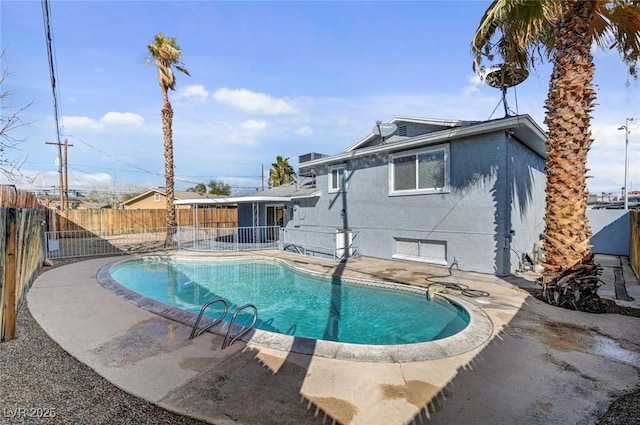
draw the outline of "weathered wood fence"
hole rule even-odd
[[[99,210],[50,210],[47,225],[48,231],[72,231],[83,230],[100,234],[115,235],[125,233],[142,233],[149,229],[154,229],[166,227],[165,209],[101,209]],[[197,224],[201,227],[237,227],[238,223],[237,208],[201,208],[196,210],[186,209],[175,210],[178,226],[191,226]]]
[[[17,190],[10,186],[0,186],[0,326],[0,341],[9,340],[16,337],[16,319],[18,310],[26,295],[27,291],[41,270],[44,258],[43,242],[46,213],[34,195],[28,192]]]
[[[17,190],[14,186],[8,185],[0,185],[0,206],[12,208],[44,208],[34,193],[22,190]]]
[[[633,269],[637,277],[640,278],[640,210],[631,210],[630,213],[630,262]]]

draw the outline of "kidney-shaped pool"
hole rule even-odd
[[[109,277],[123,287],[146,298],[197,316],[203,304],[217,298],[224,298],[229,304],[228,322],[235,308],[249,303],[254,304],[258,311],[257,329],[264,331],[258,339],[274,341],[270,334],[281,334],[295,340],[310,342],[331,342],[354,346],[413,346],[450,339],[469,327],[476,309],[466,306],[458,299],[440,296],[428,300],[425,288],[352,279],[336,276],[326,276],[302,270],[282,261],[251,257],[218,257],[213,261],[205,259],[144,257],[120,262],[108,267]],[[206,310],[205,315],[214,318],[221,316],[222,308],[219,302]],[[248,324],[252,317],[241,312],[236,323]],[[105,273],[101,272],[98,278],[104,286]]]

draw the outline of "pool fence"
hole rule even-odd
[[[139,229],[110,229],[102,231],[72,230],[45,232],[45,258],[49,260],[95,256],[145,253],[175,249],[199,252],[232,252],[269,250],[276,249],[311,256],[317,256],[338,261],[359,256],[359,240],[357,231],[336,231],[290,230],[274,226],[236,227],[214,227],[178,226],[167,235],[169,229],[165,227]]]

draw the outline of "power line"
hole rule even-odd
[[[47,51],[50,77],[53,99],[54,115],[56,130],[57,142],[61,144],[60,117],[58,99],[58,93],[56,81],[56,66],[54,57],[53,36],[51,27],[50,8],[48,0],[42,0],[43,19],[45,34],[45,40]]]
[[[157,176],[163,177],[165,174],[150,171],[129,163],[111,155],[92,145],[84,141],[80,140],[81,143],[112,159],[123,164],[136,169],[144,173]]]
[[[105,156],[125,165],[133,168],[138,170],[143,173],[161,177],[165,177],[163,173],[153,172],[140,167],[122,160],[86,142],[80,139],[80,143],[81,143]],[[197,184],[201,182],[188,180],[177,178],[174,180],[184,183]],[[187,177],[200,178],[207,178],[211,179],[211,176],[193,175],[183,175]],[[257,176],[236,176],[233,178],[260,178]],[[95,168],[99,168],[101,167],[89,166]],[[110,170],[106,168],[102,168],[102,169]]]
[[[58,101],[59,91],[56,81],[56,65],[54,51],[54,39],[51,27],[51,17],[50,6],[48,0],[42,0],[43,21],[45,34],[45,45],[46,43],[53,102],[54,116],[56,131],[56,142],[46,142],[46,144],[58,145],[58,170],[60,182],[60,208],[68,210],[67,170],[67,150],[69,145],[67,140],[64,141],[64,158],[63,156],[60,125],[60,109]]]

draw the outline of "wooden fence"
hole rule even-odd
[[[637,277],[640,278],[640,210],[630,210],[630,262],[633,269]]]
[[[71,231],[84,230],[100,234],[113,235],[125,233],[141,233],[149,229],[154,229],[166,227],[165,209],[101,209],[99,210],[50,210],[47,226],[48,231]],[[237,207],[228,208],[200,208],[196,210],[188,209],[176,209],[177,222],[179,226],[193,226],[197,220],[198,227],[238,227]]]
[[[44,224],[46,217],[46,211],[33,193],[17,189],[13,186],[7,185],[0,185],[0,341],[12,339],[16,337],[16,318],[19,307],[23,301],[29,288],[41,270],[44,259],[43,239],[44,235]]]
[[[43,239],[44,223],[46,215],[44,208],[14,208],[0,207],[0,259],[0,276],[2,280],[0,284],[0,341],[9,340],[16,337],[16,318],[19,307],[23,301],[29,288],[41,270],[44,259]]]
[[[34,193],[17,189],[13,186],[9,185],[0,185],[0,206],[15,208],[44,208]]]

